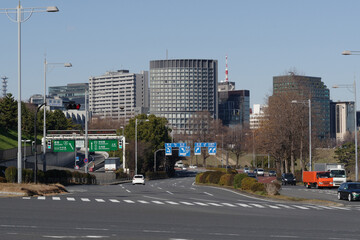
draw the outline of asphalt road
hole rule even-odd
[[[0,239],[128,239],[149,239],[172,240],[201,239],[290,239],[360,239],[360,233],[358,216],[360,212],[357,206],[335,207],[325,207],[306,204],[268,201],[218,188],[193,185],[194,177],[187,177],[146,182],[145,186],[128,184],[101,186],[74,186],[68,187],[69,193],[65,195],[27,198],[0,198]]]

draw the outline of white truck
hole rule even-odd
[[[330,177],[333,178],[333,186],[336,187],[340,186],[342,183],[346,182],[346,173],[345,169],[344,164],[334,163],[315,163],[314,166],[314,171],[329,172],[330,172]]]
[[[115,171],[119,168],[120,162],[120,158],[116,157],[113,157],[105,159],[104,168],[106,173],[107,172],[111,172]]]

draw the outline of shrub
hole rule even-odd
[[[23,169],[22,171],[22,175],[23,181],[24,183],[28,183],[33,182],[34,178],[33,180],[34,177],[33,170],[29,169]]]
[[[5,178],[4,177],[0,177],[0,183],[6,183],[7,182]]]
[[[243,179],[249,176],[245,173],[239,173],[241,174],[236,174],[234,177],[234,188],[241,188],[241,184]]]
[[[267,194],[272,196],[277,195],[279,195],[279,192],[281,188],[281,184],[277,181],[273,181],[275,182],[265,184],[265,189]]]
[[[251,190],[252,186],[256,183],[257,183],[257,180],[253,178],[248,177],[244,178],[241,182],[241,189],[246,190]]]
[[[234,178],[235,175],[233,174],[225,174],[223,175],[222,175],[220,179],[219,184],[223,186],[225,185],[226,186],[233,186]]]
[[[252,184],[251,189],[251,191],[256,192],[260,192],[258,191],[262,192],[265,192],[265,187],[263,183],[255,182],[256,183]]]
[[[15,182],[17,178],[17,168],[13,166],[9,167],[5,170],[5,177],[7,181],[7,182],[14,183],[15,183]]]
[[[205,173],[198,173],[195,178],[195,182],[198,183],[200,183],[200,180],[201,176]]]
[[[119,170],[115,171],[116,177],[116,179],[128,179],[129,177],[130,176],[126,173],[124,173],[123,169],[117,169]]]
[[[217,171],[213,172],[209,172],[211,173],[206,177],[206,183],[218,184],[220,180],[221,176],[222,176],[226,173],[218,171]]]
[[[209,174],[210,175],[212,172],[211,171],[207,171],[207,172],[202,173],[200,177],[199,178],[199,183],[206,183],[206,180]]]

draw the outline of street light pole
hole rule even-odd
[[[72,67],[72,64],[70,63],[51,63],[47,62],[47,60],[45,56],[44,63],[44,94],[43,98],[44,106],[43,127],[43,154],[42,158],[43,164],[43,170],[45,173],[46,169],[46,87],[47,73],[48,65],[62,65],[65,67]]]
[[[18,183],[22,183],[22,171],[21,160],[22,156],[21,151],[21,140],[22,136],[21,121],[21,23],[27,21],[31,17],[34,12],[57,12],[59,11],[57,7],[47,7],[33,8],[35,7],[29,8],[23,8],[20,4],[20,0],[18,5],[15,9],[13,8],[0,9],[0,13],[6,14],[10,20],[17,23],[18,27],[18,134],[18,154],[17,158],[18,172]],[[16,20],[11,18],[9,14],[16,14]],[[21,17],[26,13],[30,14],[25,18]]]
[[[353,84],[348,84],[334,85],[333,88],[348,88],[352,87],[354,92],[354,121],[355,147],[355,180],[358,181],[358,150],[357,131],[357,127],[356,106],[356,98],[357,100],[356,91],[356,83],[355,78]],[[344,54],[345,50],[343,53],[343,55],[352,55],[350,54]]]
[[[159,149],[155,151],[154,154],[154,172],[156,172],[156,156],[157,152],[161,151],[165,151],[165,149]]]

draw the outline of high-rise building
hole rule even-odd
[[[150,112],[157,116],[167,118],[171,127],[175,133],[185,133],[190,134],[198,128],[197,124],[189,120],[195,113],[205,111],[209,112],[212,117],[218,119],[218,105],[217,94],[218,72],[218,65],[217,60],[195,59],[175,59],[173,60],[156,60],[150,61],[150,95],[151,97]]]
[[[236,83],[232,82],[225,81],[218,83],[218,87],[219,119],[222,120],[223,125],[229,126],[231,127],[236,125],[240,125],[247,128],[249,127],[250,111],[250,90],[235,90],[235,84]]]
[[[148,71],[143,71],[140,73],[130,73],[129,70],[119,70],[115,72],[108,72],[102,76],[94,77],[90,77],[89,82],[89,108],[93,115],[93,117],[110,118],[114,120],[118,119],[119,121],[124,120],[124,122],[138,114],[144,113],[148,113],[149,109],[148,75]]]
[[[314,130],[319,138],[330,138],[330,97],[329,90],[323,82],[322,82],[320,77],[300,76],[301,75],[289,74],[291,75],[279,76],[273,76],[273,93],[274,95],[282,93],[295,93],[300,97],[304,99],[311,99],[311,104],[312,118]]]

